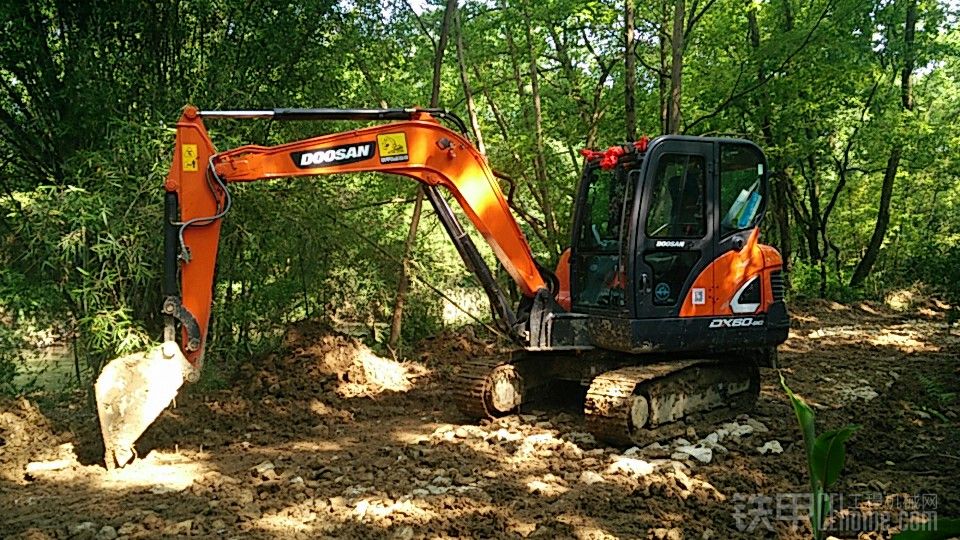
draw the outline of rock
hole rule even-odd
[[[69,532],[70,538],[80,540],[93,540],[98,532],[97,524],[91,522],[83,522],[69,528]]]
[[[709,449],[714,452],[719,453],[727,453],[727,448],[719,443],[719,433],[713,432],[703,439],[700,440],[696,446]]]
[[[498,440],[496,441],[511,442],[517,441],[524,438],[522,434],[510,431],[505,428],[501,428],[495,432],[493,432],[491,438]]]
[[[606,472],[609,474],[623,474],[628,476],[637,477],[645,476],[653,472],[654,466],[650,463],[639,459],[627,457],[621,457],[609,465]]]
[[[605,480],[602,475],[593,471],[583,471],[579,477],[579,481],[584,484],[591,485],[604,482]]]
[[[630,457],[637,455],[640,451],[639,447],[634,446],[625,451],[622,455],[628,456],[632,456]]]
[[[669,447],[665,446],[658,442],[654,442],[644,447],[642,450],[645,453],[652,454],[656,455],[663,454],[669,451]]]
[[[365,516],[370,506],[370,502],[366,500],[360,500],[356,505],[352,513],[357,517],[358,520],[362,520]]]
[[[747,421],[747,425],[749,425],[755,432],[760,433],[764,433],[769,432],[769,428],[761,422],[750,417]]]
[[[703,463],[710,463],[713,456],[713,449],[699,445],[694,445],[682,446],[677,448],[677,453],[683,453],[689,455]]]
[[[651,537],[660,540],[683,540],[683,535],[682,530],[677,528],[665,529],[667,528],[656,528],[651,531]]]
[[[452,479],[448,477],[442,476],[437,476],[430,482],[435,485],[447,487],[452,484]]]
[[[109,525],[104,525],[97,533],[94,540],[112,540],[116,539],[118,535],[117,530],[113,527]]]
[[[688,426],[686,430],[685,434],[692,439],[696,439],[697,437],[697,433],[694,427],[692,426]]]
[[[775,440],[767,441],[763,446],[757,448],[758,452],[762,454],[772,453],[775,454],[780,454],[784,451],[779,441]]]
[[[132,522],[127,522],[122,525],[117,531],[118,535],[123,536],[128,536],[134,534],[139,529],[138,525]]]
[[[561,451],[561,455],[565,458],[569,460],[579,460],[583,458],[583,451],[579,447],[574,444],[568,442],[564,442]]]
[[[184,520],[168,527],[164,528],[164,535],[169,535],[184,536],[188,535],[193,525],[193,520]]]
[[[748,424],[739,424],[736,422],[731,422],[729,423],[723,424],[722,429],[732,438],[738,439],[746,435],[752,434],[755,429]],[[719,436],[719,429],[718,434]]]
[[[551,490],[550,486],[544,482],[539,480],[533,480],[526,484],[528,489],[533,493],[538,494],[542,494],[549,493]]]
[[[433,495],[438,495],[445,494],[450,488],[442,486],[436,486],[431,484],[427,484],[426,488],[429,493]]]
[[[75,459],[57,459],[59,460],[36,462],[31,462],[26,465],[25,470],[26,474],[30,475],[34,475],[38,473],[52,472],[68,468],[76,463]]]
[[[253,466],[253,470],[260,475],[264,475],[268,471],[272,471],[275,467],[273,463],[269,461],[264,461],[254,467]]]
[[[408,525],[400,528],[393,534],[392,538],[399,540],[410,540],[415,537],[415,533],[414,528]]]
[[[585,432],[578,432],[574,431],[567,434],[565,438],[574,443],[576,443],[582,446],[585,445],[596,445],[596,440],[593,435]]]

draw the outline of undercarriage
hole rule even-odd
[[[717,422],[750,411],[759,396],[759,371],[756,355],[731,353],[707,357],[665,361],[661,358],[613,354],[609,352],[589,351],[569,355],[518,351],[511,354],[474,359],[461,366],[455,399],[460,410],[472,418],[495,417],[522,411],[527,407],[560,399],[569,402],[572,396],[581,401],[586,427],[597,440],[619,446],[644,445],[682,435],[690,422]]]

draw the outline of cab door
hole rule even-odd
[[[634,260],[634,311],[637,318],[676,318],[693,282],[716,256],[716,222],[714,218],[716,194],[714,143],[690,138],[666,137],[655,141],[649,150],[643,168],[643,191],[640,199]],[[708,302],[706,290],[692,291],[694,304]]]

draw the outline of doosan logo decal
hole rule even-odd
[[[686,244],[685,241],[665,240],[659,240],[655,243],[657,248],[684,248]]]
[[[295,165],[300,168],[315,168],[359,162],[374,157],[374,142],[368,142],[360,143],[292,153],[291,157]]]

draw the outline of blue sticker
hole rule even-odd
[[[655,298],[660,301],[668,300],[671,290],[668,284],[661,282],[656,286],[655,291]]]

